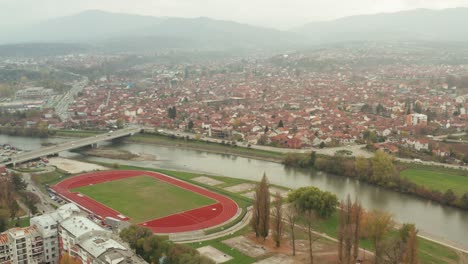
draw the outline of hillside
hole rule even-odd
[[[448,42],[463,42],[468,41],[468,35],[463,25],[468,25],[468,8],[453,8],[451,9],[435,10],[421,9],[392,13],[386,13],[346,17],[330,21],[309,23],[292,31],[308,36],[313,43],[341,42],[356,41],[425,41]]]

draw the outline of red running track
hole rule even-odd
[[[116,171],[105,171],[86,173],[66,179],[51,188],[63,197],[77,204],[83,208],[103,218],[110,217],[123,220],[130,220],[130,218],[123,216],[118,212],[84,195],[69,191],[72,189],[92,184],[96,184],[132,177],[145,175],[154,177],[159,180],[205,196],[217,201],[215,204],[210,205],[152,220],[139,224],[150,229],[155,233],[172,233],[192,231],[212,227],[222,224],[235,216],[238,210],[237,204],[232,200],[224,196],[186,182],[158,173],[148,171],[126,170],[120,170]]]

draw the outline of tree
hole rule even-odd
[[[319,149],[320,147],[321,149],[325,147],[325,145],[326,147],[325,142],[322,141],[319,145]]]
[[[267,145],[268,141],[268,136],[266,134],[262,134],[258,140],[257,139],[257,144],[260,145]]]
[[[23,196],[25,200],[25,203],[28,208],[29,209],[31,214],[36,214],[38,209],[37,210],[36,204],[40,202],[40,197],[34,193],[32,192],[25,192],[24,191]]]
[[[25,190],[27,186],[27,184],[19,174],[15,173],[13,173],[11,178],[15,191],[19,192]]]
[[[361,178],[368,179],[371,170],[370,169],[371,166],[370,165],[369,160],[361,156],[357,156],[355,162],[355,169],[358,177]]]
[[[352,203],[349,194],[347,200],[340,203],[340,207],[338,211],[339,216],[338,237],[338,242],[339,248],[338,254],[339,260],[341,264],[347,264],[356,263],[358,256],[359,251],[360,229],[360,223],[362,211],[361,205],[356,202]]]
[[[252,227],[255,232],[257,237],[261,237],[265,240],[268,235],[269,231],[269,227],[270,221],[269,222],[270,214],[270,199],[269,186],[267,178],[265,174],[264,174],[261,181],[257,186],[254,196],[253,210],[253,214],[251,222]]]
[[[131,225],[130,227],[122,230],[119,235],[121,239],[129,243],[129,244],[132,249],[136,249],[137,247],[137,243],[140,239],[149,237],[153,235],[153,233],[149,229],[135,225]]]
[[[189,120],[187,127],[190,132],[193,128],[194,126],[194,124],[192,120]]]
[[[316,152],[314,151],[312,151],[310,155],[310,160],[309,162],[311,166],[314,166],[315,165],[316,157]]]
[[[168,117],[172,119],[175,119],[177,115],[177,111],[175,106],[171,107],[170,107],[167,109]]]
[[[457,198],[455,194],[452,190],[453,189],[449,189],[444,193],[443,197],[443,200],[445,204],[450,204],[454,202]]]
[[[295,225],[298,218],[298,213],[296,207],[292,205],[290,205],[289,204],[288,209],[286,212],[286,216],[287,222],[289,226],[291,234],[292,244],[293,255],[294,257],[296,252],[295,243]]]
[[[373,176],[373,180],[376,182],[385,182],[389,180],[394,174],[395,176],[395,168],[393,162],[393,157],[380,150],[377,150],[372,160]]]
[[[422,111],[422,106],[420,102],[417,102],[415,103],[413,108],[414,112],[418,113],[422,113],[423,109]]]
[[[415,227],[414,225],[409,225],[409,228],[405,240],[403,240],[405,243],[404,254],[402,258],[402,263],[405,264],[417,264],[419,263],[418,252],[418,244],[417,235],[418,231]]]
[[[116,124],[117,128],[121,129],[125,126],[124,125],[125,122],[123,118],[119,118],[116,120]]]
[[[274,194],[273,208],[271,216],[272,221],[273,233],[272,235],[275,242],[276,247],[280,247],[282,235],[283,235],[283,211],[282,204],[283,206],[282,198],[279,192],[276,192],[275,196]]]
[[[6,231],[7,229],[7,217],[0,214],[0,233]]]
[[[331,216],[336,210],[338,203],[338,199],[335,195],[331,193],[326,191],[322,191],[315,187],[312,186],[308,187],[302,187],[295,190],[288,195],[288,201],[295,203],[299,211],[302,213],[309,211],[313,211],[317,213],[321,218],[327,218]]]
[[[313,252],[313,243],[317,241],[320,237],[321,236],[314,236],[312,230],[312,226],[316,219],[315,213],[313,210],[309,210],[305,212],[304,216],[304,220],[306,224],[308,233],[309,249],[309,253],[310,263],[312,264],[314,263]]]
[[[364,219],[363,224],[363,228],[366,232],[366,236],[370,239],[373,244],[375,249],[375,253],[374,262],[376,264],[381,263],[383,255],[381,251],[382,247],[382,242],[385,236],[391,229],[394,225],[394,223],[391,215],[387,213],[377,210],[368,213]]]
[[[464,193],[464,194],[461,199],[461,204],[463,208],[468,208],[468,192]]]
[[[281,120],[280,120],[277,127],[280,128],[284,127],[283,121]]]
[[[19,205],[16,200],[13,199],[9,201],[9,205],[8,207],[10,211],[10,218],[13,219],[15,218],[20,208]]]
[[[163,263],[180,264],[215,264],[212,260],[200,255],[194,248],[180,244],[175,244],[166,238],[154,235],[152,233],[149,229],[133,225],[121,231],[120,236],[123,240],[129,243],[131,248],[134,249],[136,253],[149,263],[159,263],[160,259],[164,256],[165,260]]]

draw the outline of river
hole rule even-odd
[[[379,209],[391,213],[396,221],[403,222],[415,223],[423,234],[429,234],[436,239],[454,242],[464,248],[468,249],[468,212],[458,209],[441,205],[412,196],[385,190],[356,180],[315,171],[295,168],[286,168],[282,164],[228,155],[210,153],[199,151],[136,143],[128,144],[119,143],[108,146],[137,153],[151,154],[157,157],[157,161],[140,161],[112,160],[103,158],[91,157],[85,158],[91,161],[99,161],[149,167],[197,172],[253,180],[259,180],[265,172],[271,183],[291,188],[314,185],[319,188],[336,194],[339,198],[344,199],[349,193],[353,199],[357,197],[366,209]],[[65,140],[60,138],[44,139],[0,136],[0,143],[8,143],[26,150],[39,148],[43,142],[59,142]],[[75,157],[80,155],[75,153],[65,152],[60,156],[69,157]]]

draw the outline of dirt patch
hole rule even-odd
[[[270,187],[269,190],[271,195],[275,195],[278,192],[279,193],[281,197],[286,198],[288,195],[288,190],[283,189],[275,187]]]
[[[152,155],[144,153],[140,154],[136,154],[129,151],[118,149],[110,148],[98,147],[100,148],[91,149],[81,152],[87,155],[112,159],[132,160],[137,161],[157,160],[156,159],[154,155]]]
[[[256,264],[291,264],[295,263],[293,258],[289,256],[283,254],[280,254],[273,256],[260,261],[253,263]]]
[[[266,248],[264,246],[257,244],[253,241],[243,236],[236,236],[238,237],[231,238],[223,241],[223,243],[235,249],[248,256],[255,258],[266,255],[268,252]]]
[[[238,193],[243,192],[254,189],[256,186],[255,184],[251,183],[242,183],[240,184],[239,184],[224,188],[226,190],[232,192]]]
[[[203,247],[197,249],[197,250],[200,254],[205,256],[211,259],[217,263],[224,263],[234,258],[217,249],[211,246],[205,246]]]
[[[54,157],[49,159],[49,164],[55,166],[60,169],[62,170],[73,174],[78,173],[91,171],[100,170],[107,170],[107,168],[99,165],[73,160],[58,157]]]
[[[212,186],[218,185],[223,183],[225,182],[221,181],[208,177],[204,176],[200,176],[200,177],[193,178],[191,179],[200,183],[206,184]]]

